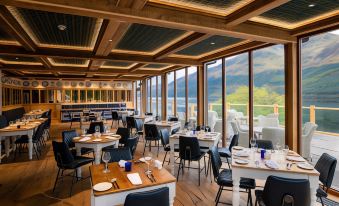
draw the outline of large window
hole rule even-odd
[[[207,95],[206,93],[207,100],[206,98],[208,108],[207,109],[207,117],[206,121],[207,125],[211,127],[212,131],[222,132],[222,128],[222,74],[222,61],[220,58],[219,60],[212,62],[207,63],[206,66],[206,89]]]
[[[174,78],[174,72],[171,72],[167,74],[167,84],[168,82],[167,90],[168,88],[167,95],[168,93],[167,102],[167,115],[169,116],[173,116],[175,111],[174,108],[175,104],[174,103],[174,97],[175,93],[174,86],[175,83]]]
[[[308,157],[308,150],[312,159],[312,163],[315,164],[319,157],[325,152],[339,159],[339,117],[339,100],[338,96],[339,86],[339,30],[308,37],[301,39],[301,52],[302,86],[302,117],[304,126],[302,132],[302,138],[301,151]],[[339,188],[339,167],[337,166],[332,186],[337,189]],[[310,132],[315,126],[317,131],[312,135]],[[311,147],[309,147],[309,141],[311,141]]]
[[[162,89],[161,76],[158,76],[157,78],[158,82],[157,86],[158,90],[158,94],[157,98],[158,98],[157,109],[157,113],[160,117],[162,113],[162,109],[161,105],[162,105],[161,101]]]
[[[147,112],[151,112],[151,103],[150,99],[151,95],[151,80],[149,79],[147,79],[146,84],[146,88],[147,92],[146,90],[147,95],[146,98],[147,96],[146,101],[146,106],[147,106],[146,110]]]
[[[176,102],[176,109],[177,113],[176,115],[180,121],[184,121],[185,123],[186,117],[186,78],[185,69],[181,69],[176,71],[176,86],[177,84],[176,91],[176,97],[177,95]]]
[[[188,82],[187,87],[188,85],[188,92],[187,96],[188,106],[187,110],[188,116],[188,120],[195,122],[196,122],[197,112],[197,67],[193,66],[187,68]]]
[[[152,90],[151,95],[152,112],[155,116],[157,113],[157,106],[156,102],[157,94],[157,79],[156,81],[157,77],[155,76],[151,78],[151,92]]]

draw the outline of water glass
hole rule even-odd
[[[252,149],[253,151],[253,149],[256,144],[256,139],[255,138],[251,138],[250,143]]]
[[[102,160],[105,164],[105,168],[103,172],[103,173],[107,173],[111,171],[108,169],[108,162],[110,161],[111,157],[109,152],[103,152],[102,159]]]
[[[144,173],[149,174],[153,173],[152,172],[150,169],[150,165],[153,159],[152,160],[153,155],[150,151],[144,158],[147,165],[147,171]]]
[[[286,156],[287,156],[289,152],[289,148],[288,145],[285,145],[284,149],[283,147],[283,153],[286,160]]]

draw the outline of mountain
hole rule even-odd
[[[323,95],[336,96],[339,89],[339,35],[328,33],[320,35],[304,38],[301,46],[302,50],[303,84],[303,94],[307,99],[307,95]],[[253,51],[254,77],[254,87],[265,87],[279,94],[284,94],[284,49],[283,45],[277,45],[262,49]],[[226,59],[226,74],[227,94],[233,93],[240,85],[248,85],[248,65],[247,54],[241,54],[235,57]],[[221,85],[221,60],[208,68],[208,88],[209,98],[216,99],[220,98],[222,90]],[[177,78],[177,97],[185,97],[185,89],[184,84],[185,78]],[[188,84],[192,91],[196,91],[196,73],[190,75]],[[168,97],[173,97],[173,91],[169,91]],[[189,92],[190,97],[196,96],[196,93]],[[168,85],[173,88],[173,81]]]

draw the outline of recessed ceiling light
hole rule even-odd
[[[110,42],[112,42],[112,39],[109,39],[111,40],[107,40]]]
[[[65,26],[67,25],[63,25],[61,24],[57,26],[59,30],[63,31],[66,30],[67,27]]]
[[[308,7],[314,7],[316,5],[314,4],[309,4]]]
[[[214,42],[209,43],[212,45],[213,45],[216,43]]]
[[[17,57],[14,59],[18,60],[20,58]]]

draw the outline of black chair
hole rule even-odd
[[[100,129],[100,133],[103,133],[104,131],[104,125],[102,121],[98,121],[100,122],[91,122],[88,131],[87,129],[87,134],[94,134],[96,131],[96,127],[99,127]]]
[[[226,158],[229,169],[231,169],[230,167],[229,158],[233,157],[231,152],[233,147],[238,145],[239,135],[237,134],[235,135],[234,135],[232,139],[228,148],[224,147],[218,148],[219,155],[222,157]]]
[[[146,124],[144,125],[145,133],[145,142],[143,154],[145,153],[145,151],[147,143],[149,143],[149,151],[151,151],[151,147],[152,141],[154,141],[156,146],[157,146],[158,150],[157,151],[157,157],[159,153],[159,147],[160,147],[159,143],[160,137],[157,127],[155,124]]]
[[[0,128],[3,128],[8,126],[9,125],[7,120],[6,116],[2,115],[0,117]]]
[[[135,127],[136,129],[135,122],[135,118],[131,116],[126,116],[126,123],[127,127],[130,131],[131,134],[132,132],[132,131]]]
[[[152,116],[154,114],[150,112],[146,112],[145,115],[148,116]]]
[[[143,192],[133,193],[128,194],[125,201],[124,206],[169,206],[169,188],[167,187],[156,189]]]
[[[116,132],[116,134],[121,136],[121,139],[119,140],[119,144],[125,145],[126,143],[126,141],[129,137],[130,139],[130,133],[128,128],[120,127],[119,127]]]
[[[179,121],[178,118],[179,117],[170,117],[169,116],[168,121]]]
[[[102,152],[109,152],[111,157],[110,161],[108,162],[119,162],[121,160],[132,160],[132,155],[130,150],[131,149],[127,147],[124,147],[120,148],[103,148]]]
[[[321,200],[321,204],[324,205],[323,200],[322,198],[327,197],[327,193],[329,188],[331,187],[336,167],[337,161],[337,159],[326,153],[323,153],[317,162],[315,166],[315,169],[320,173],[319,180],[322,184],[322,186],[317,189],[317,194],[316,192],[317,197]]]
[[[170,136],[168,130],[166,129],[160,129],[160,132],[161,142],[163,146],[165,153],[165,154],[162,165],[166,162],[170,163],[170,158],[167,162],[166,160],[166,157],[168,152],[171,151],[170,145],[169,144],[169,140]],[[175,145],[174,150],[174,152],[179,152],[179,145]]]
[[[189,165],[188,167],[194,169],[198,169],[198,175],[199,187],[200,185],[200,175],[202,170],[205,169],[205,175],[206,173],[206,165],[205,156],[206,152],[201,151],[198,139],[195,137],[186,137],[180,136],[179,139],[179,155],[180,161],[177,176],[177,180],[178,182],[180,171],[181,168],[183,174],[184,171],[186,159],[188,161]],[[190,163],[193,161],[197,161],[198,163],[198,168],[196,168],[190,167]],[[205,167],[201,168],[200,161],[203,157],[204,161],[204,166]]]
[[[137,136],[129,138],[126,140],[125,147],[128,147],[130,149],[132,156],[133,157],[136,150],[139,138],[140,137]]]
[[[76,112],[68,112],[71,124],[70,125],[70,130],[72,127],[73,122],[80,122],[81,118],[80,113]]]
[[[76,130],[70,130],[68,131],[63,131],[62,133],[62,137],[63,141],[69,148],[73,155],[74,156],[76,156],[76,152],[75,145],[73,141],[73,138],[79,136]],[[81,148],[81,155],[84,155],[88,154],[93,153],[93,157],[94,155],[94,150],[90,148]]]
[[[115,122],[117,122],[117,127],[119,127],[119,122],[122,121],[122,117],[120,116],[119,115],[117,111],[112,111],[112,123],[111,127],[113,128],[114,121]]]
[[[144,130],[143,132],[144,128],[144,124],[142,120],[140,119],[135,119],[135,123],[136,133],[139,137],[139,139],[144,136]]]
[[[47,118],[46,125],[45,124],[45,129],[44,131],[47,138],[50,139],[50,134],[51,118],[51,114],[52,110],[50,108],[48,111],[44,113],[46,117],[41,117],[43,118]]]
[[[196,131],[199,131],[204,130],[206,132],[211,132],[211,128],[209,126],[199,125],[197,126],[196,127]]]
[[[256,200],[256,205],[263,206],[269,206],[273,205],[282,206],[310,206],[310,185],[309,180],[305,179],[293,179],[274,176],[269,176],[266,181],[265,185],[264,190],[255,190]]]
[[[78,179],[77,170],[76,169],[84,165],[91,163],[93,163],[94,158],[90,158],[81,156],[76,156],[74,157],[70,151],[66,143],[53,141],[52,143],[54,154],[55,159],[57,163],[58,171],[56,179],[54,184],[53,191],[54,193],[56,185],[59,179],[59,175],[61,170],[61,174],[60,178],[62,178],[66,176],[70,176],[71,175],[64,175],[64,171],[67,170],[73,170],[73,172],[71,176],[72,177],[72,182],[70,192],[70,197],[72,194],[72,190],[75,178],[78,182]]]
[[[232,170],[228,169],[224,169],[220,171],[222,164],[222,163],[217,147],[215,147],[215,146],[211,148],[211,158],[212,168],[214,179],[215,182],[219,185],[219,189],[218,191],[215,199],[216,205],[220,202],[220,197],[223,190],[232,191],[233,184],[232,175]],[[247,204],[253,205],[252,200],[251,190],[256,188],[256,184],[254,179],[245,178],[241,178],[239,187],[242,189],[246,189],[245,190],[240,192],[248,192],[248,197]],[[232,205],[233,204],[227,203],[223,203],[226,204]],[[231,189],[226,189],[229,188]]]
[[[260,148],[270,150],[272,150],[274,148],[273,145],[272,141],[270,140],[256,140],[256,143],[259,149]]]

